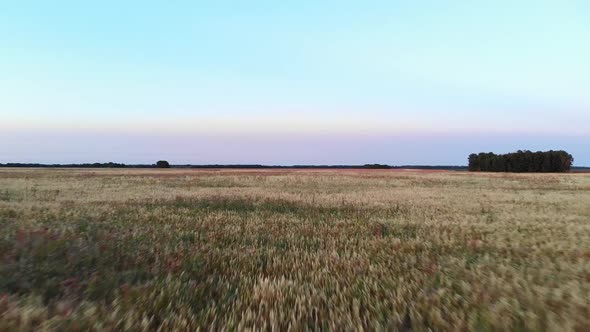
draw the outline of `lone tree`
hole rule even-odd
[[[157,168],[170,168],[170,166],[169,162],[164,160],[161,160],[157,162],[156,165]]]

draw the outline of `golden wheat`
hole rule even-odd
[[[452,331],[461,330],[590,331],[590,176],[586,174],[478,174],[455,172],[320,170],[84,170],[47,170],[1,169],[0,174],[0,330],[273,330],[377,330]]]

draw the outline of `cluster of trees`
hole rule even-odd
[[[542,151],[533,152],[526,150],[521,150],[511,153],[498,155],[493,153],[487,153],[471,154],[469,157],[469,171],[504,172],[565,172],[570,171],[573,161],[573,157],[565,151],[552,151],[540,152]]]

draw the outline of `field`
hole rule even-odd
[[[0,330],[196,330],[323,330],[504,331],[590,331],[590,174],[501,174],[376,170],[242,170],[180,170],[0,169]]]

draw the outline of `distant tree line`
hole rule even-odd
[[[128,166],[124,164],[120,163],[107,162],[109,163],[92,163],[70,164],[51,164],[29,163],[12,163],[0,164],[0,167],[15,167],[38,168],[42,167],[45,168],[124,168]],[[141,166],[140,164],[136,166]]]
[[[21,168],[169,168],[170,164],[166,161],[161,160],[154,164],[134,164],[130,165],[122,163],[106,162],[108,163],[91,163],[69,164],[52,164],[30,163],[0,163],[0,167]]]
[[[207,164],[203,165],[183,164],[178,164],[172,165],[163,159],[153,164],[131,164],[115,163],[111,162],[107,163],[92,163],[70,164],[52,164],[30,163],[0,163],[0,167],[15,167],[38,168],[184,168],[207,169],[211,168],[222,169],[415,169],[438,170],[466,170],[467,166],[421,165],[411,165],[393,166],[382,164],[348,165],[278,165],[246,164]]]
[[[177,168],[187,168],[204,169],[208,168],[225,169],[409,169],[442,170],[451,170],[460,171],[467,170],[466,166],[425,165],[411,165],[393,166],[382,164],[347,165],[291,165],[287,166],[279,165],[244,164],[214,164],[196,165],[186,164],[184,165],[177,165],[171,166]]]
[[[469,163],[468,167],[469,171],[502,172],[566,172],[570,171],[573,161],[573,157],[565,151],[552,151],[540,152],[542,151],[533,152],[526,150],[520,150],[514,153],[502,154],[487,153],[471,154],[469,157]]]
[[[427,170],[436,170],[457,171],[465,171],[468,169],[467,166],[447,165],[403,165],[401,166],[393,166],[390,168],[394,169]]]
[[[536,152],[524,151],[519,151],[515,153],[504,155],[497,155],[490,153],[473,154],[469,156],[469,166],[423,165],[409,165],[393,166],[381,164],[349,165],[293,165],[289,166],[252,164],[210,164],[206,165],[180,164],[171,165],[165,159],[153,164],[143,164],[103,163],[59,164],[19,163],[0,163],[0,167],[7,167],[16,168],[20,167],[33,168],[168,168],[221,169],[400,169],[433,170],[463,171],[467,169],[471,171],[510,172],[564,172],[569,170],[573,160],[572,156],[562,151]],[[588,167],[571,167],[575,171],[590,171]]]

